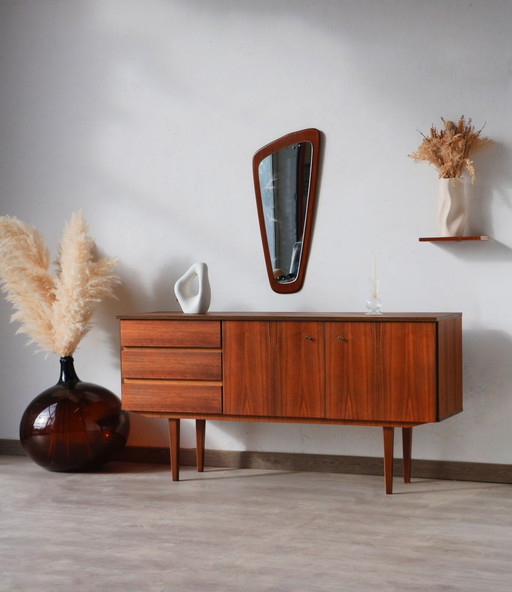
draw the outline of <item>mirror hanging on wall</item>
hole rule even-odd
[[[253,175],[261,234],[267,272],[271,288],[277,293],[293,293],[300,290],[304,281],[311,238],[317,183],[321,134],[318,129],[310,128],[288,134],[268,144],[256,152],[253,158]]]

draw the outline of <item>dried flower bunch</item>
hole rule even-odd
[[[95,304],[105,297],[113,296],[113,289],[120,279],[113,273],[118,260],[111,258],[103,258],[97,261],[93,260],[93,241],[88,235],[88,228],[82,212],[78,211],[73,214],[65,226],[59,248],[59,254],[54,274],[50,273],[49,252],[40,233],[33,227],[13,217],[5,216],[0,217],[0,286],[6,297],[16,310],[10,320],[22,323],[17,332],[29,335],[29,343],[37,343],[41,349],[63,357],[72,355],[81,340],[91,328],[91,320]]]
[[[417,162],[425,161],[435,166],[439,173],[439,178],[459,178],[465,169],[469,174],[473,184],[475,179],[475,171],[473,163],[468,155],[493,143],[491,139],[481,137],[482,128],[475,130],[471,119],[466,120],[462,115],[458,122],[447,121],[441,118],[445,128],[438,131],[433,125],[430,130],[430,137],[422,134],[423,140],[417,151],[408,156]]]

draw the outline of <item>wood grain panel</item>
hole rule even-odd
[[[135,348],[124,348],[121,353],[122,374],[124,378],[183,379],[212,380],[222,380],[222,357],[220,351],[193,349]]]
[[[169,412],[162,413],[154,412],[148,412],[143,414],[149,417],[162,417],[167,418],[171,417],[185,419],[200,419],[220,421],[233,421],[263,423],[285,423],[294,424],[296,423],[326,425],[345,425],[383,427],[387,426],[397,428],[418,426],[426,422],[410,422],[373,420],[357,420],[313,418],[296,418],[272,416],[260,416],[238,415],[214,414],[199,413],[187,414],[180,412],[173,413]]]
[[[275,393],[273,387],[275,365],[272,361],[272,353],[270,323],[263,321],[225,321],[223,325],[223,341],[224,413],[230,415],[250,415],[276,416]]]
[[[437,416],[437,336],[435,323],[387,323],[380,326],[379,354],[382,360],[380,381],[382,385],[382,394],[390,403],[386,410],[386,419],[397,419],[405,421],[435,421]]]
[[[375,324],[347,323],[328,323],[325,328],[326,340],[326,365],[328,374],[326,384],[326,414],[328,418],[353,419],[367,417],[369,412],[369,404],[377,388],[375,371],[368,371],[375,365],[377,360],[375,342]],[[361,409],[361,404],[365,404],[365,409]]]
[[[276,410],[278,415],[286,417],[300,417],[321,418],[325,417],[325,363],[324,324],[313,322],[283,322],[272,322],[273,338],[275,345],[275,354],[267,363],[275,364],[276,372],[275,380],[276,400]]]
[[[323,321],[327,322],[336,321],[352,321],[373,323],[384,322],[433,322],[453,318],[462,317],[461,313],[425,312],[390,313],[386,312],[381,315],[373,317],[360,312],[228,312],[211,312],[191,315],[180,312],[165,311],[163,312],[141,313],[117,316],[121,320],[140,320],[144,321],[151,320],[174,320],[190,322],[215,321],[246,321],[250,320],[269,321],[289,320],[300,321]]]
[[[121,320],[120,324],[121,338],[121,345],[125,346],[154,347],[194,347],[217,348],[221,347],[221,326],[220,321],[195,321],[185,322],[177,320]]]
[[[359,420],[427,422],[436,420],[436,323],[357,323],[327,323],[326,328],[327,392],[327,417],[344,419]]]
[[[286,417],[325,417],[324,376],[324,334],[323,323],[283,321],[276,322],[256,321],[242,322],[223,322],[224,364],[224,414],[262,415]]]
[[[438,362],[439,370],[438,421],[462,411],[463,405],[462,348],[462,332],[461,328],[462,322],[461,318],[449,319],[439,323],[438,332]]]
[[[222,388],[220,384],[160,381],[125,381],[122,386],[123,408],[129,411],[151,412],[216,413],[222,413]]]

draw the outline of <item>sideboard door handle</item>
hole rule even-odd
[[[305,337],[305,340],[308,341],[313,341],[313,338],[312,337],[308,335],[308,336]]]
[[[338,335],[337,340],[345,342],[346,341],[347,341],[345,337],[339,336]]]

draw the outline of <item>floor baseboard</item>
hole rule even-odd
[[[21,444],[19,440],[7,439],[0,439],[0,455],[17,456],[25,456],[25,453]]]
[[[383,460],[379,457],[347,456],[273,452],[205,450],[205,466],[233,468],[253,468],[283,470],[378,475],[383,475]],[[504,483],[512,483],[512,465],[500,464],[412,459],[412,476],[418,478]],[[161,447],[126,446],[117,459],[122,461],[161,464],[170,464],[169,449]],[[19,456],[25,454],[18,440],[0,439],[0,455],[14,455]],[[180,453],[181,465],[188,466],[195,466],[195,449],[181,449]],[[397,457],[394,464],[394,472],[398,477],[402,470],[402,461]]]

